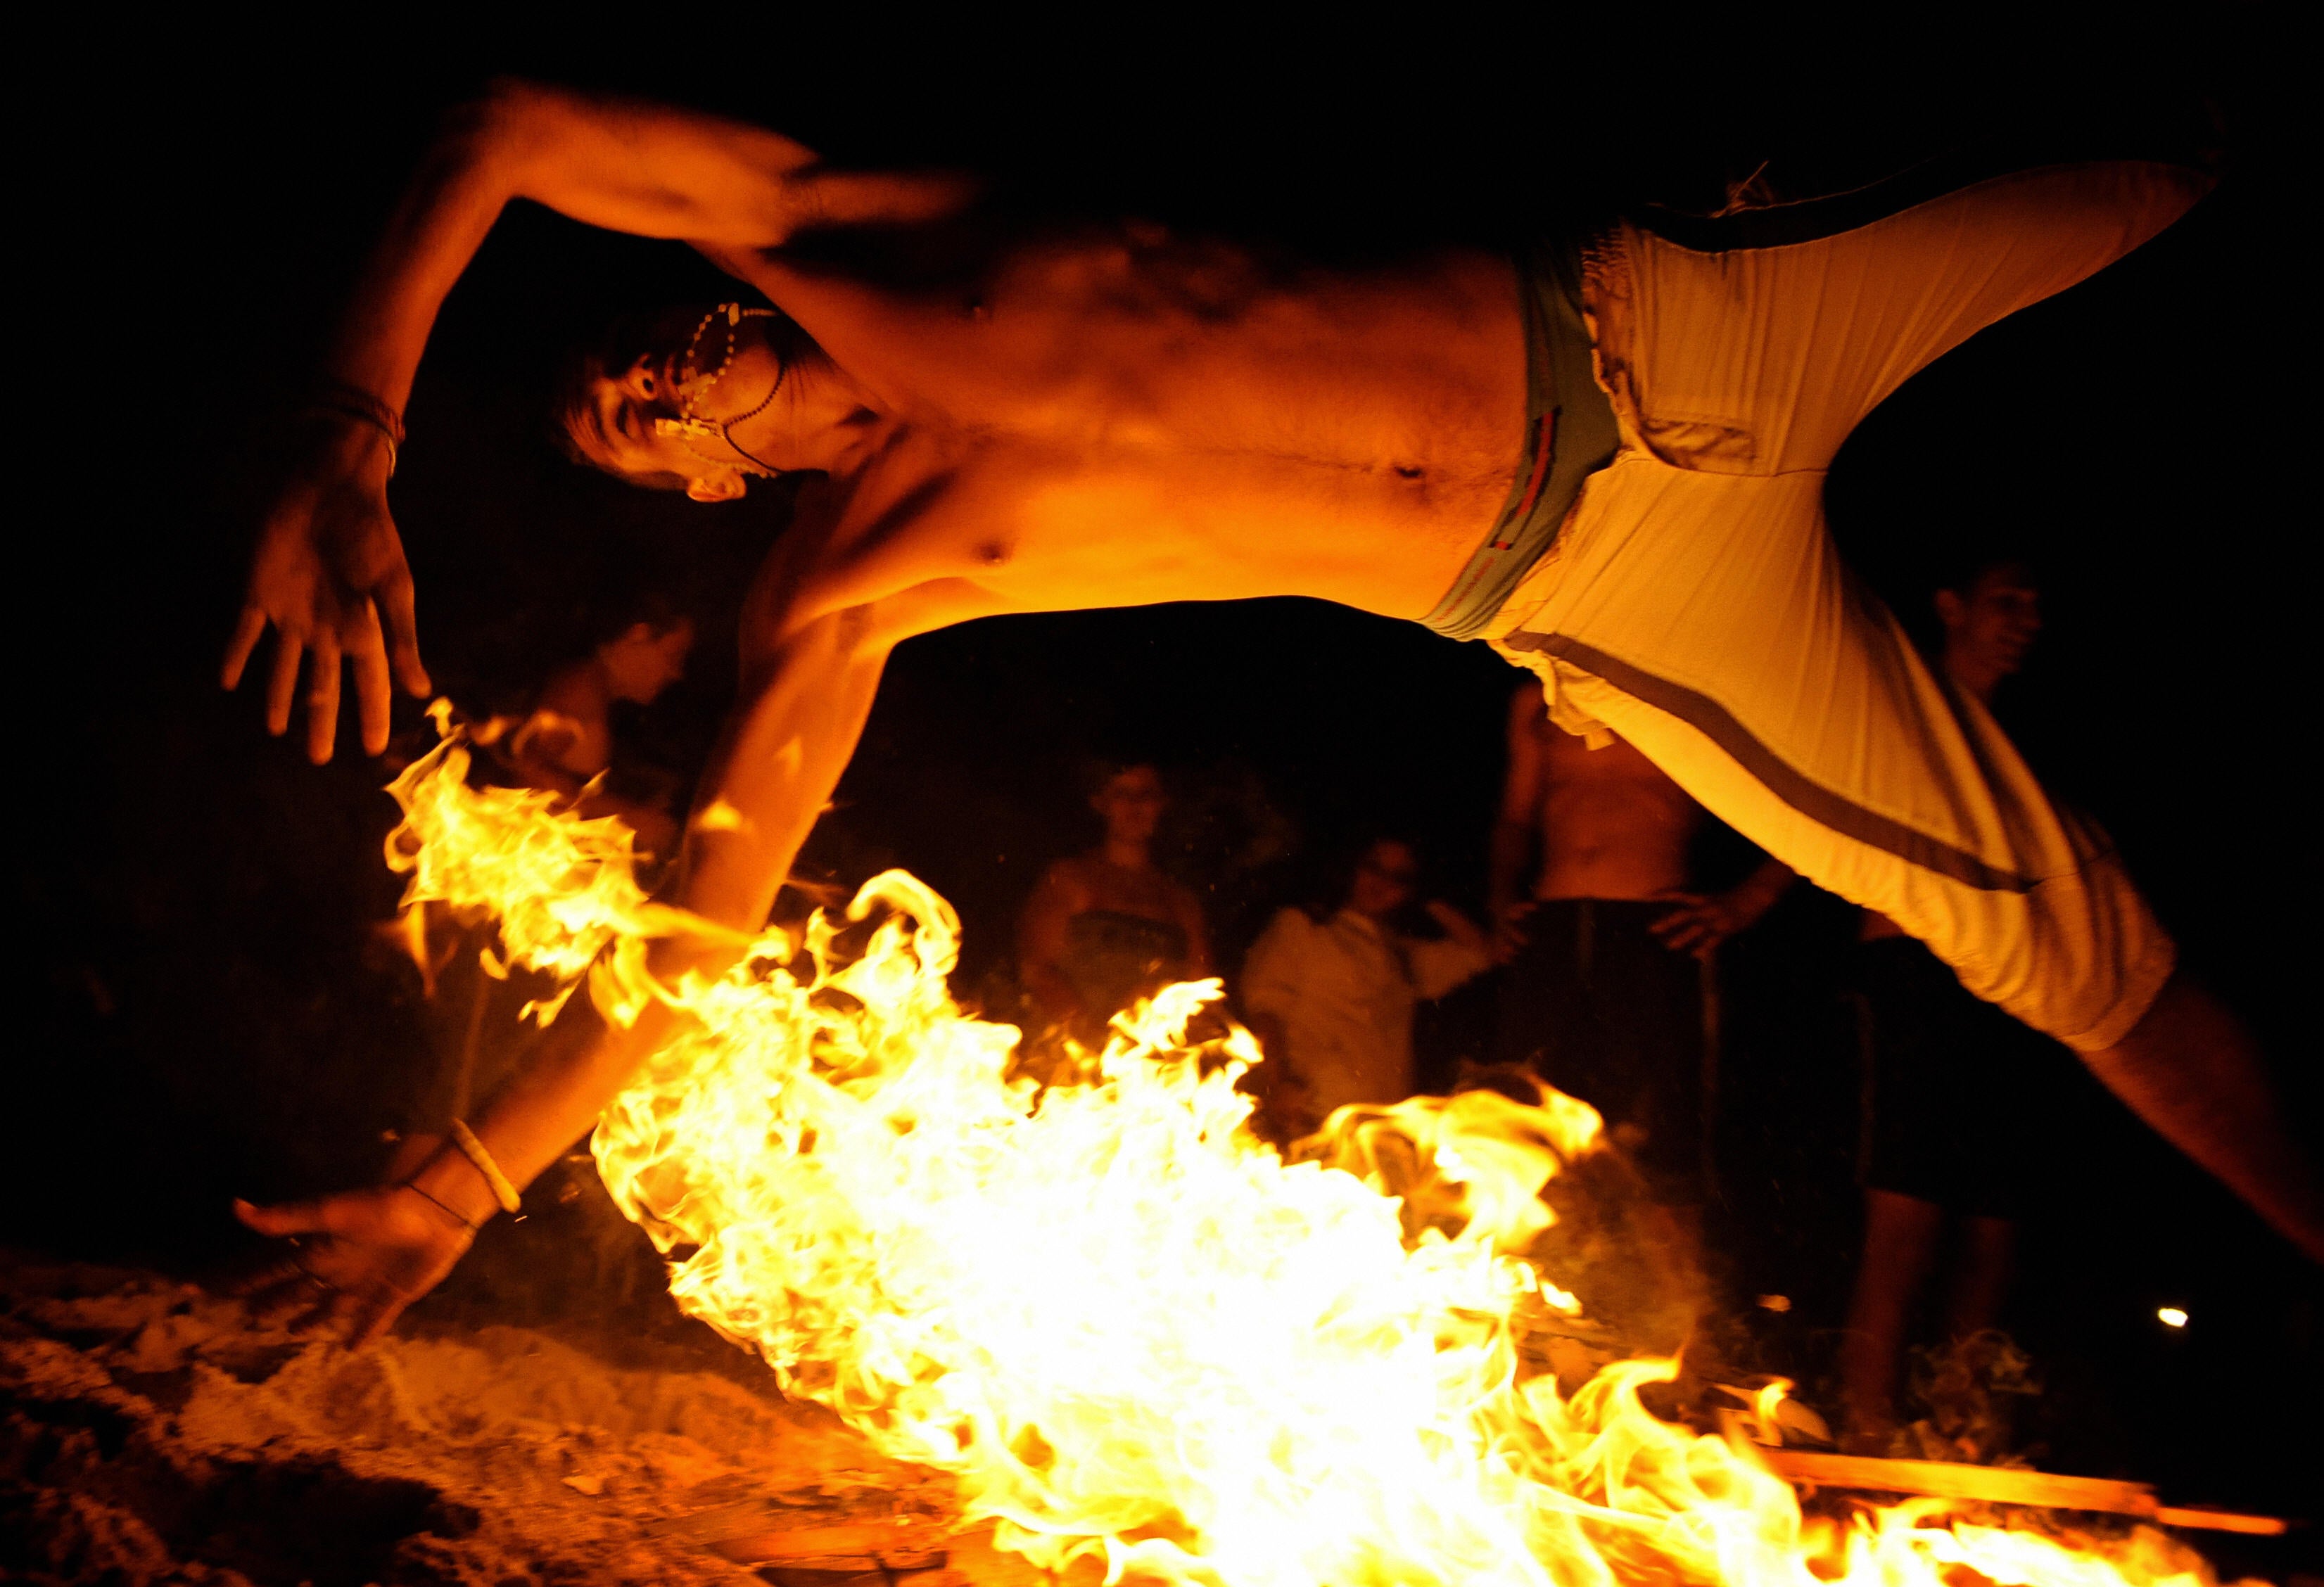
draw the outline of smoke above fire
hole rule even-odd
[[[1526,1359],[1528,1329],[1585,1305],[1523,1258],[1552,1217],[1542,1187],[1597,1140],[1597,1114],[1562,1095],[1532,1108],[1485,1093],[1342,1112],[1295,1163],[1251,1134],[1239,1078],[1263,1056],[1246,1031],[1192,1040],[1188,1024],[1220,995],[1216,982],[1172,987],[1121,1019],[1080,1083],[1043,1086],[1011,1073],[1017,1031],[964,1015],[947,992],[959,923],[944,900],[901,871],[873,878],[845,911],[744,941],[650,900],[634,880],[631,835],[615,819],[583,819],[537,790],[467,787],[468,752],[455,734],[391,786],[406,816],[386,851],[409,881],[404,904],[498,921],[497,959],[556,977],[564,992],[527,1011],[546,1024],[582,984],[604,1019],[626,1026],[656,1002],[679,1014],[674,1032],[603,1115],[592,1148],[611,1194],[665,1253],[677,1304],[764,1359],[786,1393],[827,1406],[882,1451],[954,1473],[966,1520],[994,1522],[997,1542],[1047,1569],[1204,1587],[1595,1586],[1619,1582],[1948,1583],[1965,1579],[2080,1586],[2210,1581],[2200,1557],[2151,1529],[2107,1542],[1950,1518],[1932,1500],[1812,1519],[1742,1432],[1711,1437],[1652,1416],[1638,1391],[1677,1374],[1670,1360],[1618,1361],[1569,1393]],[[653,942],[697,932],[723,937],[740,955],[724,974],[658,981],[647,965]]]

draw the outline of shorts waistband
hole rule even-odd
[[[1582,314],[1582,251],[1587,240],[1570,237],[1542,242],[1515,260],[1527,349],[1527,452],[1497,522],[1423,623],[1445,636],[1464,641],[1482,634],[1528,570],[1548,550],[1588,475],[1610,463],[1620,441],[1612,405],[1593,377],[1591,338]]]

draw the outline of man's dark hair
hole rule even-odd
[[[1167,785],[1160,765],[1153,759],[1132,755],[1115,756],[1093,755],[1083,758],[1075,767],[1075,780],[1084,800],[1092,800],[1102,794],[1117,778],[1134,770],[1150,770]]]
[[[1425,881],[1427,861],[1420,845],[1404,832],[1389,826],[1366,826],[1322,852],[1312,865],[1297,905],[1319,924],[1328,923],[1346,905],[1354,886],[1357,872],[1379,847],[1392,844],[1404,849],[1412,857]]]
[[[692,615],[663,592],[650,588],[623,594],[603,607],[594,626],[592,647],[620,638],[641,624],[658,638],[694,621]]]
[[[2029,587],[2041,588],[2043,582],[2039,566],[2033,558],[2011,550],[2001,550],[1974,558],[1965,558],[1943,570],[1938,581],[1932,586],[1931,595],[1943,589],[1966,597],[1987,575],[2006,572],[2019,575]]]

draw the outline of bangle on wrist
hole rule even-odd
[[[521,1204],[518,1192],[484,1144],[464,1121],[454,1117],[449,1121],[449,1130],[454,1143],[489,1186],[500,1210],[513,1214],[520,1211]]]
[[[327,377],[318,380],[300,411],[347,419],[374,429],[383,437],[387,448],[389,475],[392,478],[406,432],[401,413],[379,398],[352,384]]]

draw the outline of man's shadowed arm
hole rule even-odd
[[[763,923],[798,852],[853,753],[890,651],[905,638],[1016,607],[964,578],[936,578],[872,601],[817,613],[812,603],[813,540],[779,546],[744,616],[744,692],[699,790],[670,901],[735,934],[724,941],[662,941],[649,958],[655,973],[670,980],[689,969],[715,976]],[[235,1208],[244,1223],[266,1235],[307,1237],[307,1243],[261,1282],[327,1284],[328,1322],[358,1342],[382,1333],[406,1306],[441,1280],[497,1206],[493,1189],[463,1153],[446,1148],[407,1181],[283,1206]],[[524,1186],[586,1133],[647,1056],[668,1038],[678,1016],[655,1002],[629,1028],[602,1024],[589,1038],[549,1042],[493,1100],[475,1131],[510,1180]]]
[[[300,459],[263,514],[243,607],[225,657],[221,681],[234,688],[269,625],[279,636],[268,683],[269,731],[288,731],[304,653],[312,652],[306,693],[309,755],[327,761],[335,741],[342,657],[353,663],[364,749],[378,754],[387,741],[392,676],[414,695],[430,687],[418,646],[412,582],[385,494],[402,412],[436,314],[509,201],[527,198],[582,222],[634,235],[688,241],[715,261],[780,245],[802,230],[929,219],[960,208],[973,189],[956,175],[832,171],[807,147],[764,129],[687,111],[507,81],[449,117],[364,268],[323,372],[322,392],[305,413]]]

